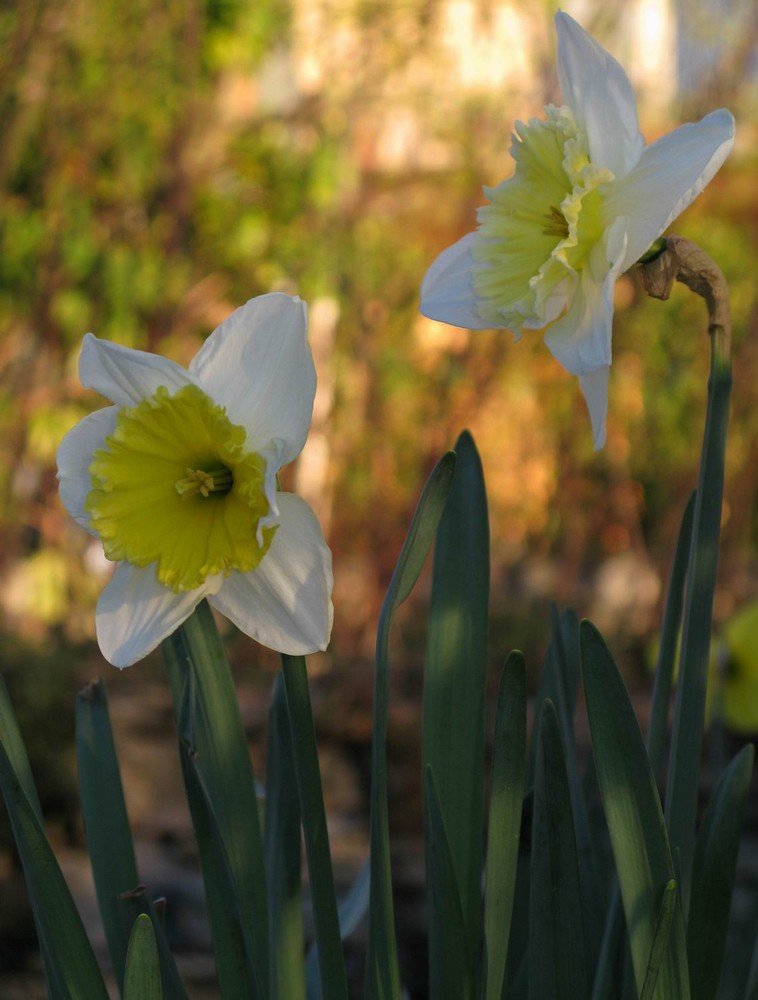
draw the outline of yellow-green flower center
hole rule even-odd
[[[473,275],[479,314],[494,326],[507,327],[519,334],[523,325],[538,328],[556,319],[569,297],[569,292],[592,250],[603,237],[607,224],[603,212],[603,193],[614,178],[612,172],[591,164],[587,143],[568,107],[547,107],[545,121],[533,119],[526,125],[518,122],[511,152],[517,164],[514,176],[486,192],[490,204],[480,209],[478,236],[472,251],[477,264]]]
[[[90,469],[92,488],[85,503],[94,530],[100,535],[107,558],[116,561],[125,560],[139,567],[155,563],[158,581],[177,593],[199,587],[208,576],[238,570],[246,573],[256,567],[270,546],[276,527],[265,526],[259,531],[259,521],[271,512],[264,488],[266,463],[263,457],[246,449],[246,429],[231,423],[225,411],[196,386],[189,385],[170,395],[165,386],[133,408],[122,408],[117,414],[115,431],[94,454]]]
[[[233,485],[233,476],[230,470],[223,466],[208,470],[186,468],[186,476],[175,483],[175,489],[183,499],[187,499],[200,493],[203,497],[208,497],[212,493],[225,493],[230,491]]]

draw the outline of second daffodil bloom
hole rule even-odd
[[[709,182],[733,147],[734,119],[726,109],[713,112],[697,123],[685,125],[646,147],[640,132],[632,87],[622,67],[569,16],[560,11],[556,17],[558,41],[558,74],[564,105],[545,108],[545,119],[516,124],[511,153],[515,161],[515,174],[495,188],[484,190],[490,204],[478,209],[479,228],[443,252],[430,268],[422,284],[421,312],[430,318],[470,329],[508,327],[518,339],[524,330],[543,330],[546,344],[560,363],[578,377],[589,407],[596,449],[604,445],[614,286],[618,276],[634,264]]]
[[[165,358],[100,340],[89,334],[84,339],[79,364],[81,382],[111,400],[114,405],[88,415],[66,435],[57,453],[61,500],[75,520],[102,541],[106,557],[118,564],[99,600],[96,615],[97,638],[103,654],[115,666],[124,667],[143,657],[178,627],[204,598],[247,634],[275,650],[296,655],[326,648],[332,626],[332,560],[314,513],[299,496],[277,491],[277,471],[301,452],[310,425],[316,382],[303,301],[283,294],[268,294],[247,302],[213,332],[187,369]]]

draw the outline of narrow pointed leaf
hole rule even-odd
[[[577,851],[582,875],[580,886],[582,895],[586,965],[588,969],[596,967],[610,892],[603,864],[604,830],[590,820],[584,786],[588,783],[580,774],[574,749],[574,721],[581,671],[581,662],[578,618],[572,610],[566,610],[559,617],[554,604],[551,609],[553,654],[551,663],[553,676],[551,686],[557,698],[554,702],[560,725],[571,798]]]
[[[503,986],[515,892],[524,787],[526,750],[526,682],[524,657],[516,650],[507,659],[500,682],[495,720],[486,866],[485,901],[485,995],[488,1000],[500,1000]]]
[[[643,987],[652,950],[661,902],[667,886],[675,876],[657,790],[634,711],[613,659],[598,631],[589,622],[583,621],[580,628],[583,679],[591,734],[593,756],[615,858],[638,990]],[[661,966],[655,998],[689,1000],[689,982],[683,921],[677,905],[665,959]]]
[[[618,985],[622,980],[625,957],[625,953],[628,949],[628,943],[625,932],[625,923],[620,890],[616,884],[609,906],[606,923],[595,969],[591,1000],[616,1000],[618,993]]]
[[[440,460],[427,481],[401,552],[383,604],[378,627],[373,711],[371,781],[370,856],[371,883],[365,993],[367,1000],[400,1000],[400,983],[395,935],[390,858],[386,760],[386,743],[389,702],[389,641],[395,610],[410,593],[418,577],[436,532],[451,485],[455,464],[455,454],[449,451]]]
[[[522,812],[522,835],[519,846],[511,923],[503,990],[501,995],[504,1000],[520,1000],[528,995],[528,961],[531,845],[527,840],[527,828],[531,835],[532,796],[524,800]]]
[[[248,948],[241,913],[236,894],[232,870],[197,752],[192,744],[193,724],[200,714],[194,699],[194,676],[189,674],[179,718],[179,728],[184,737],[180,757],[186,791],[199,851],[220,991],[225,1000],[263,1000],[260,971],[254,967]]]
[[[559,615],[556,606],[551,604],[551,629],[556,642],[556,651],[559,668],[558,680],[562,693],[560,711],[564,716],[562,727],[573,734],[573,726],[581,674],[580,663],[579,632],[579,622],[575,612],[569,608]]]
[[[437,532],[423,694],[423,762],[432,766],[460,896],[466,941],[465,952],[475,961],[480,951],[481,887],[483,851],[486,665],[488,630],[489,568],[489,532],[486,494],[480,459],[471,436],[465,431],[456,443],[456,466],[451,489]],[[433,968],[446,960],[440,951],[445,945],[435,937],[435,922],[430,927],[430,964]]]
[[[754,747],[748,744],[737,756],[721,776],[705,815],[696,843],[690,910],[687,933],[692,1000],[712,1000],[716,995],[724,958],[740,836],[742,832],[754,758]]]
[[[539,725],[538,745],[535,772],[534,809],[532,837],[529,956],[530,998],[561,997],[567,1000],[584,1000],[587,995],[587,975],[585,967],[581,892],[571,799],[559,722],[553,703],[548,698],[543,705]]]
[[[339,905],[338,912],[341,939],[344,941],[351,936],[364,920],[369,909],[370,883],[370,860],[367,859],[355,879],[347,895]],[[321,980],[318,963],[318,947],[315,941],[309,950],[306,963],[307,1000],[321,1000],[324,995],[321,989]]]
[[[8,756],[10,765],[26,796],[30,805],[42,826],[44,826],[43,816],[26,751],[16,720],[4,680],[0,675],[0,739]]]
[[[301,868],[301,820],[291,735],[282,675],[277,674],[269,717],[264,838],[264,847],[269,898],[270,940],[271,953],[270,984],[272,996],[299,998],[304,995],[305,984],[303,954],[304,945],[302,915]]]
[[[142,916],[147,917],[150,921],[156,943],[158,956],[163,1000],[188,1000],[187,994],[179,975],[175,960],[167,943],[163,922],[166,900],[160,899],[151,902],[143,886],[121,896],[117,901],[122,923],[126,934]]]
[[[551,605],[551,637],[541,672],[538,688],[534,702],[534,717],[539,720],[545,700],[552,701],[557,713],[568,761],[571,756],[568,752],[574,741],[574,713],[577,701],[579,670],[578,622],[573,611],[567,611],[559,617],[556,607]],[[533,785],[538,742],[538,728],[534,726],[529,756],[527,787]]]
[[[696,493],[692,492],[685,507],[678,535],[667,588],[661,629],[660,644],[657,660],[647,739],[648,754],[654,774],[658,778],[662,767],[668,726],[669,704],[673,681],[681,622],[687,571],[690,555]]]
[[[468,953],[461,899],[449,839],[432,768],[428,765],[425,772],[425,840],[427,859],[427,904],[430,939],[433,935],[438,944],[437,960],[430,963],[430,996],[438,1000],[472,1000],[475,994],[472,956]]]
[[[127,949],[124,994],[124,1000],[162,1000],[160,969],[156,939],[150,918],[145,915],[140,915],[135,922]]]
[[[347,999],[347,985],[335,894],[328,834],[305,658],[283,654],[281,658],[286,699],[305,844],[323,994],[331,1000]]]
[[[80,917],[46,836],[37,813],[14,770],[4,742],[0,739],[0,790],[5,801],[17,849],[22,863],[43,954],[50,995],[88,1000],[109,1000],[106,987]]]
[[[665,888],[657,922],[655,927],[652,946],[646,974],[639,1000],[651,1000],[654,996],[661,965],[664,959],[668,946],[672,925],[676,910],[676,882],[672,879]]]
[[[229,868],[233,898],[229,905],[238,910],[245,939],[245,948],[256,977],[256,988],[262,998],[269,995],[268,972],[268,916],[262,838],[254,780],[246,737],[231,675],[210,607],[204,600],[185,623],[162,645],[180,733],[189,726],[197,766],[187,767],[186,753],[180,740],[180,751],[185,779],[195,783],[200,776],[212,822],[208,822],[201,796],[187,797],[199,807],[193,818],[200,851],[206,850],[209,871],[222,871],[217,862],[218,845],[201,843],[198,826],[205,832],[218,831]],[[185,706],[185,689],[193,694]],[[214,934],[214,942],[220,942],[221,933]],[[207,887],[209,901],[213,890]]]
[[[138,877],[131,834],[111,726],[105,690],[102,681],[98,679],[85,687],[77,696],[76,711],[76,743],[80,796],[89,857],[91,863],[101,917],[113,968],[119,987],[123,988],[129,937],[124,931],[118,901],[120,895],[137,887]]]
[[[675,668],[685,586],[691,543],[695,496],[694,491],[690,496],[683,512],[667,587],[656,667],[646,744],[653,775],[659,780],[664,760],[670,699]],[[614,996],[617,989],[618,969],[621,959],[619,952],[625,941],[621,933],[623,923],[621,895],[617,888],[612,897],[597,965],[593,1000],[603,1000]]]
[[[11,767],[25,794],[30,806],[39,822],[40,828],[44,831],[44,821],[38,796],[27,754],[4,681],[0,675],[0,742],[5,748]],[[52,994],[58,989],[64,989],[57,979],[57,966],[52,957],[47,955],[45,938],[38,924],[33,908],[35,922],[48,991]]]

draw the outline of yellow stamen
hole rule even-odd
[[[565,240],[569,234],[569,229],[568,224],[562,212],[554,206],[550,206],[549,212],[543,217],[547,220],[548,225],[541,230],[543,234],[549,236],[557,236]]]
[[[209,471],[198,469],[185,468],[186,476],[176,481],[175,486],[176,491],[184,501],[198,494],[207,498],[212,493],[226,493],[233,487],[233,477],[231,471],[222,465]]]

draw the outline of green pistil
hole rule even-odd
[[[234,483],[232,472],[224,466],[219,467],[208,470],[185,468],[186,476],[175,483],[175,488],[183,501],[198,494],[207,498],[211,493],[224,494],[230,491]]]
[[[562,212],[556,206],[551,206],[549,211],[544,217],[547,221],[547,226],[542,229],[542,234],[549,236],[557,236],[565,240],[569,234],[569,229],[568,224]]]

